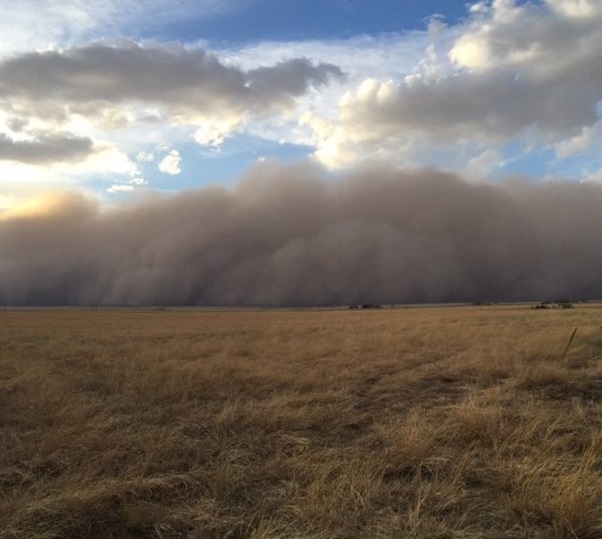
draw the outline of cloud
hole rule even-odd
[[[244,69],[223,63],[215,56],[199,48],[187,48],[178,44],[140,43],[122,39],[117,41],[18,54],[0,61],[0,129],[6,132],[0,135],[0,173],[5,180],[0,188],[1,205],[15,199],[15,181],[54,187],[77,183],[84,185],[106,181],[102,191],[110,193],[132,191],[128,180],[140,174],[138,167],[156,160],[160,172],[175,175],[181,173],[181,155],[176,151],[162,160],[156,143],[168,141],[170,149],[193,140],[204,146],[219,146],[227,136],[252,122],[291,112],[302,95],[342,76],[339,69],[329,64],[297,59],[281,61],[272,66]]]
[[[287,41],[283,40],[254,42],[231,48],[216,49],[216,53],[225,63],[242,66],[246,70],[252,70],[263,66],[276,64],[284,58],[307,58],[316,63],[331,63],[341,68],[347,77],[341,83],[349,81],[354,83],[370,76],[375,78],[392,77],[402,77],[410,73],[423,58],[425,49],[434,41],[425,30],[374,35],[359,35],[344,39]],[[450,41],[449,32],[440,36],[445,41]],[[336,86],[337,81],[333,80],[330,86]]]
[[[85,159],[68,161],[64,160],[56,160],[46,163],[0,160],[0,208],[17,206],[29,199],[37,193],[44,192],[50,190],[56,191],[77,188],[86,189],[92,182],[96,184],[105,182],[109,184],[123,182],[127,182],[140,176],[140,172],[134,162],[123,152],[114,146],[106,143],[99,142]]]
[[[177,150],[172,150],[168,155],[164,157],[160,163],[159,162],[158,168],[160,171],[170,175],[177,175],[181,173],[181,156]]]
[[[61,124],[74,115],[106,122],[108,117],[117,129],[135,121],[142,122],[149,121],[148,107],[155,107],[151,120],[201,126],[209,119],[235,118],[234,123],[292,109],[296,99],[312,88],[323,86],[332,78],[342,78],[341,70],[334,65],[323,63],[316,65],[304,59],[287,60],[268,67],[261,67],[247,71],[223,64],[217,57],[199,48],[188,49],[176,44],[140,44],[123,39],[111,44],[101,43],[61,50],[22,54],[0,62],[0,98],[8,109],[18,114]]]
[[[368,78],[341,99],[337,118],[327,118],[330,127],[314,126],[318,156],[333,167],[398,147],[423,137],[427,144],[481,145],[481,150],[494,150],[512,140],[548,146],[559,144],[596,125],[599,120],[598,106],[602,98],[602,3],[572,0],[549,0],[543,3],[517,3],[511,0],[496,0],[491,4],[481,3],[473,6],[469,20],[453,31],[458,34],[448,50],[447,58],[434,56],[427,69],[419,69],[401,79]]]
[[[218,148],[224,141],[227,135],[232,132],[238,130],[245,121],[244,117],[226,116],[222,116],[224,117],[208,119],[202,123],[202,125],[194,131],[193,138],[199,145],[204,146]]]
[[[491,171],[502,166],[504,164],[504,160],[500,153],[494,150],[487,150],[471,159],[469,159],[465,167],[465,173],[469,176],[473,177],[477,179],[482,179],[487,177]]]
[[[107,192],[112,193],[128,192],[132,192],[136,189],[134,185],[124,184],[114,184],[107,188]]]
[[[331,63],[339,67],[345,74],[344,78],[332,78],[328,86],[322,86],[319,92],[309,92],[297,100],[296,115],[270,124],[253,122],[245,126],[248,131],[261,137],[276,141],[282,140],[303,145],[320,143],[324,138],[313,136],[309,129],[299,127],[297,118],[320,117],[325,121],[333,121],[337,106],[342,95],[351,88],[357,87],[367,76],[375,79],[388,78],[402,78],[415,70],[418,65],[426,68],[425,51],[434,41],[448,43],[451,39],[452,31],[431,38],[426,30],[410,32],[385,34],[374,36],[362,35],[344,39],[297,41],[270,41],[247,44],[241,48],[217,49],[219,56],[227,64],[239,65],[249,71],[265,65],[277,64],[284,58],[307,58],[316,64]],[[203,128],[203,138],[209,129]]]
[[[147,180],[143,178],[133,178],[131,179],[125,180],[119,183],[115,183],[106,189],[107,192],[112,193],[130,193],[134,192],[138,188],[148,184]]]
[[[579,153],[588,149],[593,143],[595,133],[593,128],[584,127],[579,134],[567,140],[563,141],[556,146],[556,156],[561,159],[563,159]]]
[[[140,151],[136,156],[136,160],[139,162],[152,162],[156,159],[153,153],[146,151]]]
[[[0,56],[38,49],[45,49],[58,43],[72,45],[97,38],[118,37],[124,35],[126,30],[137,33],[156,31],[159,26],[183,20],[198,20],[216,17],[236,9],[244,8],[244,0],[172,0],[168,3],[161,0],[98,0],[92,2],[83,2],[79,0],[20,0],[16,2],[9,0],[0,0],[0,10],[11,15],[0,19]]]
[[[33,140],[15,140],[4,134],[0,133],[0,160],[16,161],[30,164],[43,165],[54,162],[67,161],[79,161],[84,159],[93,152],[93,144],[92,139],[67,135],[45,135]]]
[[[473,183],[456,175],[430,170],[403,170],[390,167],[363,167],[350,171],[336,182],[320,169],[307,164],[284,167],[265,160],[249,171],[234,189],[212,187],[167,198],[156,196],[123,208],[104,209],[79,194],[63,194],[4,214],[0,221],[0,302],[5,304],[244,305],[333,305],[368,302],[374,303],[517,300],[602,297],[602,252],[594,248],[602,231],[602,185],[593,183],[535,183],[518,180],[496,184]]]
[[[602,7],[598,0],[546,0],[547,4],[558,13],[567,17],[580,19],[582,18],[600,16],[602,13]]]
[[[463,171],[471,178],[497,174],[512,161],[511,152],[539,152],[549,161],[537,165],[569,176],[594,177],[601,165],[594,151],[600,140],[600,102],[602,98],[602,3],[593,0],[483,1],[467,6],[467,18],[454,26],[445,26],[437,17],[425,22],[425,30],[345,39],[232,44],[212,54],[203,45],[143,41],[142,36],[168,35],[171,23],[203,16],[214,17],[233,9],[245,9],[253,4],[243,0],[177,0],[167,3],[157,0],[101,0],[91,3],[69,0],[0,2],[12,16],[0,23],[0,132],[6,133],[0,140],[0,173],[6,180],[0,188],[0,205],[9,205],[17,181],[43,183],[44,172],[51,184],[99,185],[102,192],[143,173],[152,181],[165,154],[156,148],[158,143],[183,150],[191,140],[208,148],[202,155],[220,155],[224,164],[229,152],[212,152],[236,132],[264,149],[266,140],[296,145],[298,152],[311,153],[330,168],[346,167],[364,160],[389,161],[410,166],[427,164]],[[112,147],[111,165],[103,169],[98,149]],[[88,140],[91,153],[77,153]],[[187,173],[200,164],[189,159]],[[516,168],[536,160],[527,156]],[[122,171],[114,175],[117,161]],[[127,30],[132,39],[120,37]]]

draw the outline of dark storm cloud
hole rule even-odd
[[[178,112],[211,113],[222,110],[230,112],[265,112],[275,108],[291,105],[293,99],[303,94],[311,87],[317,87],[327,83],[331,77],[340,78],[343,74],[336,66],[323,63],[316,65],[305,59],[293,59],[270,66],[248,71],[222,63],[218,58],[200,48],[188,49],[176,44],[167,45],[155,44],[144,46],[131,41],[123,40],[110,46],[102,43],[59,51],[33,52],[16,56],[0,63],[0,97],[19,104],[19,110],[26,111],[28,105],[32,113],[43,113],[51,104],[66,113],[73,112],[92,116],[98,112],[97,106],[115,106],[130,102],[157,104],[175,108]]]
[[[328,305],[366,302],[391,303],[602,297],[602,251],[597,247],[602,230],[602,184],[508,182],[496,185],[471,183],[453,175],[431,170],[405,171],[381,167],[361,168],[336,182],[326,179],[321,171],[307,165],[284,167],[268,163],[251,170],[234,190],[213,187],[165,198],[159,197],[109,211],[100,209],[80,195],[67,195],[51,209],[36,216],[5,215],[0,224],[0,300],[8,304],[49,304]]]
[[[76,161],[86,158],[93,150],[93,144],[90,138],[62,135],[48,135],[32,140],[14,140],[0,132],[0,160],[16,161],[28,164],[49,164],[55,162]]]

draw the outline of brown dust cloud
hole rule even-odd
[[[516,179],[484,184],[432,169],[406,170],[376,165],[362,167],[334,178],[311,164],[281,165],[267,162],[250,169],[234,188],[212,186],[168,196],[150,193],[141,200],[109,209],[77,192],[54,194],[46,205],[33,210],[0,213],[0,301],[7,305],[90,305],[291,306],[330,306],[363,303],[396,304],[402,303],[593,299],[602,297],[602,185],[591,182],[541,182]]]

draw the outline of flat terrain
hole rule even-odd
[[[324,538],[602,538],[602,307],[582,303],[573,309],[533,310],[525,306],[500,306],[332,311],[213,312],[187,311],[0,311],[0,538]]]

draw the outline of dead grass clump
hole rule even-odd
[[[473,394],[461,403],[450,409],[448,429],[450,437],[455,437],[463,443],[470,443],[476,441],[483,445],[493,446],[503,442],[507,438],[509,431],[504,411],[504,406],[502,402],[484,402]]]
[[[8,521],[2,536],[9,537],[76,538],[87,537],[181,537],[189,526],[185,523],[171,517],[168,507],[163,503],[167,500],[174,499],[174,494],[199,488],[191,478],[174,476],[132,481],[116,481],[102,482],[94,488],[81,491],[65,491],[53,496],[47,496],[16,509],[12,519]],[[156,533],[168,531],[174,532],[170,534]]]
[[[430,460],[436,452],[437,437],[439,433],[428,414],[420,408],[411,409],[405,418],[394,419],[376,425],[374,429],[377,435],[382,441],[384,445],[386,469],[385,476],[389,479],[396,477],[412,477],[428,467]]]
[[[547,458],[536,461],[528,460],[516,464],[513,470],[514,482],[508,502],[511,509],[517,512],[521,518],[538,524],[555,537],[577,537],[587,539],[593,539],[602,536],[602,509],[599,502],[599,493],[602,486],[599,469],[588,457],[578,463],[554,458]]]
[[[544,388],[559,385],[567,385],[571,375],[563,368],[559,365],[545,362],[540,362],[531,365],[522,372],[519,378],[517,386],[521,389],[532,390]]]

